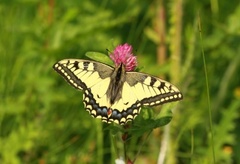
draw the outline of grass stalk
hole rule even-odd
[[[204,70],[205,78],[206,87],[207,95],[207,100],[209,116],[209,120],[210,134],[210,139],[211,147],[212,151],[213,163],[216,163],[215,157],[214,142],[213,128],[212,121],[212,115],[210,99],[209,87],[208,80],[207,68],[205,56],[203,45],[202,31],[201,20],[200,15],[197,17],[199,18],[198,21],[198,25],[200,38],[201,50],[202,57]]]
[[[97,153],[96,157],[98,160],[97,159],[98,163],[99,164],[103,164],[103,159],[104,155],[103,148],[104,147],[103,144],[103,136],[102,123],[98,123],[100,122],[96,119],[95,124],[96,124],[97,144]]]

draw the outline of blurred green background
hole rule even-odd
[[[111,50],[118,44],[128,43],[133,45],[134,52],[138,57],[138,65],[143,72],[162,77],[173,83],[183,92],[184,100],[174,104],[173,118],[169,125],[154,130],[148,138],[146,133],[129,142],[129,158],[133,159],[139,149],[140,143],[145,142],[135,163],[156,163],[162,161],[169,164],[180,163],[240,163],[240,129],[239,124],[240,116],[240,1],[208,0],[199,1],[181,0],[172,0],[168,1],[158,0],[120,0],[77,0],[66,1],[44,0],[0,0],[0,7],[0,149],[0,163],[7,164],[29,163],[33,164],[58,163],[113,163],[117,155],[112,153],[108,130],[104,130],[107,125],[103,124],[100,120],[94,119],[84,110],[82,102],[82,93],[75,90],[70,86],[52,69],[52,65],[59,60],[66,58],[87,58],[83,55],[89,51],[107,53],[106,48]],[[204,60],[207,66],[207,77],[204,73]],[[210,103],[208,101],[207,91],[209,91]],[[206,76],[208,81],[209,89],[206,85]],[[206,60],[202,59],[204,51]]]

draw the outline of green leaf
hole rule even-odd
[[[160,114],[159,114],[156,116],[153,111],[155,109],[149,108],[147,108],[140,113],[138,117],[134,120],[132,125],[131,125],[129,129],[127,129],[127,130],[130,135],[139,136],[143,135],[143,134],[152,130],[159,127],[167,125],[171,120],[172,118],[172,114],[171,109],[169,105],[166,105],[167,107],[162,108]]]
[[[113,66],[113,62],[112,61],[109,57],[108,55],[98,52],[93,52],[89,51],[91,52],[86,52],[85,55],[86,56],[89,58],[94,60],[100,62]]]

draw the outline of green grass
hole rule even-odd
[[[183,1],[173,1],[161,3],[161,1],[105,1],[84,0],[80,2],[76,0],[68,1],[14,1],[1,0],[0,5],[0,151],[0,163],[16,164],[21,163],[113,163],[118,158],[123,157],[128,158],[132,161],[136,159],[135,163],[157,163],[159,156],[163,157],[164,163],[240,163],[239,151],[240,144],[237,140],[240,136],[239,122],[240,94],[240,80],[239,76],[240,64],[240,50],[239,46],[240,36],[240,5],[238,1],[227,2],[223,1]],[[176,85],[183,93],[184,97],[183,101],[149,109],[144,108],[131,126],[125,129],[120,126],[107,125],[99,120],[91,117],[85,110],[82,103],[82,93],[75,90],[53,71],[52,65],[60,59],[69,58],[86,58],[85,53],[91,56],[91,52],[108,53],[106,49],[113,50],[115,46],[126,42],[133,45],[134,52],[138,57],[138,66],[141,71],[162,77]],[[201,20],[201,31],[198,30],[199,17]],[[122,140],[123,133],[127,135],[127,140]]]

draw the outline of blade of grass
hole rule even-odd
[[[191,152],[191,156],[190,163],[192,164],[193,162],[194,148],[194,131],[195,130],[191,129],[191,150],[190,154]]]
[[[209,114],[209,118],[210,134],[211,144],[213,160],[213,163],[216,163],[215,157],[214,142],[213,128],[212,121],[212,116],[210,100],[209,86],[208,82],[208,78],[206,62],[205,55],[203,47],[203,45],[202,40],[203,42],[202,33],[202,29],[201,22],[200,13],[198,13],[198,25],[200,40],[201,51],[203,62],[205,78],[206,85],[207,97],[207,101]]]
[[[96,142],[97,140],[97,158],[98,164],[103,164],[103,158],[104,154],[103,145],[103,134],[102,127],[102,123],[98,123],[100,122],[96,119],[95,123],[96,125],[97,137]]]
[[[111,144],[111,152],[112,156],[111,163],[114,163],[116,158],[120,159],[119,150],[118,152],[117,143],[116,136],[117,138],[116,134],[113,134],[113,132],[110,128],[110,132]]]
[[[136,160],[140,153],[142,149],[144,144],[146,144],[146,142],[149,138],[149,137],[152,132],[152,130],[150,130],[147,134],[146,138],[145,139],[140,146],[137,152],[137,153],[134,158],[132,162],[135,163]]]

